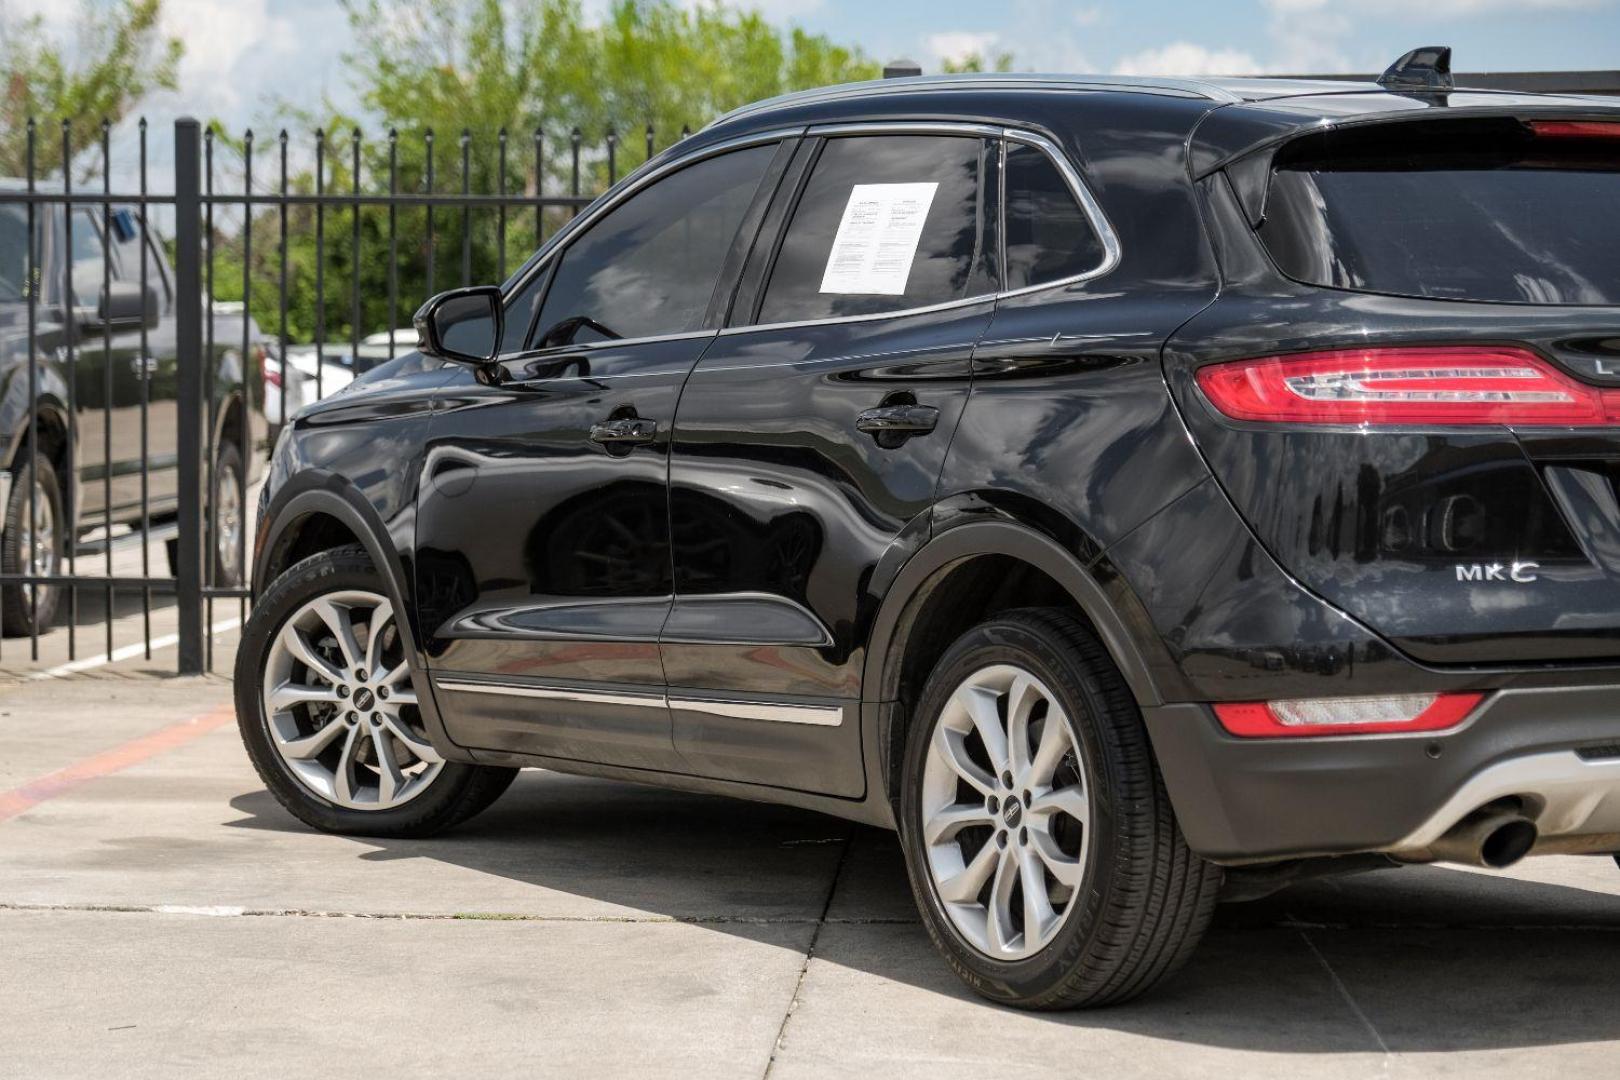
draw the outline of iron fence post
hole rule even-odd
[[[181,118],[175,124],[175,249],[178,385],[178,481],[179,487],[177,585],[179,675],[204,673],[203,536],[204,502],[202,461],[204,424],[202,345],[203,292],[200,257],[201,241],[200,124],[195,118]]]

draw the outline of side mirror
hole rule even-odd
[[[101,292],[93,315],[81,321],[88,328],[155,328],[159,320],[159,304],[156,289],[149,288],[143,291],[139,283],[131,281],[113,281]]]
[[[419,337],[418,348],[424,355],[467,365],[480,367],[493,361],[498,353],[503,331],[502,293],[496,286],[478,286],[447,291],[430,298],[412,317]]]

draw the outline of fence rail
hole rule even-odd
[[[42,125],[28,121],[24,176],[0,183],[0,236],[21,244],[0,243],[0,386],[11,386],[0,421],[0,511],[17,517],[0,566],[0,664],[28,638],[29,658],[39,660],[41,634],[65,634],[70,662],[81,652],[81,595],[100,596],[105,651],[134,616],[120,616],[119,603],[138,596],[142,650],[152,657],[154,612],[172,601],[180,674],[214,668],[214,605],[235,604],[241,619],[249,602],[249,491],[269,449],[269,428],[330,388],[410,347],[399,340],[400,316],[447,281],[500,280],[550,233],[658,146],[650,124],[627,162],[627,142],[611,127],[593,144],[577,128],[556,139],[537,130],[515,140],[504,129],[485,141],[460,132],[448,171],[433,131],[409,137],[392,130],[379,143],[317,131],[307,148],[279,131],[269,158],[273,187],[265,184],[264,154],[249,131],[237,141],[185,118],[173,124],[172,192],[152,191],[150,126],[141,119],[128,153],[115,157],[112,127],[104,122],[88,144],[64,122],[57,144],[45,150]],[[168,543],[170,567],[153,566],[153,544]]]

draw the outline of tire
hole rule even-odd
[[[30,533],[30,490],[39,489],[38,508],[40,531],[49,533],[48,550],[36,556],[35,569],[39,574],[53,574],[59,570],[67,541],[62,493],[58,477],[50,461],[42,455],[37,460],[37,486],[25,446],[12,470],[12,484],[7,505],[0,510],[3,515],[0,536],[0,573],[23,574],[30,572],[25,534]],[[41,586],[32,590],[38,597],[31,605],[29,586],[9,585],[0,589],[0,633],[7,637],[43,633],[52,627],[63,590],[58,586]]]
[[[1004,614],[963,634],[940,659],[923,690],[907,740],[902,774],[900,831],[910,883],[925,925],[950,967],[976,992],[998,1003],[1032,1009],[1091,1007],[1123,1002],[1151,989],[1184,964],[1210,923],[1222,872],[1190,852],[1179,828],[1134,698],[1101,643],[1080,619],[1058,609],[1024,609]],[[1014,746],[1009,730],[1026,732],[1023,758],[1001,757],[1020,771],[1010,786],[992,772],[982,724]],[[1034,907],[1024,905],[1024,881],[1040,881]],[[1023,725],[1009,725],[1009,702],[1015,700]],[[1069,719],[1065,728],[1051,727],[1055,709]]]
[[[413,696],[421,682],[411,669],[392,617],[382,578],[362,548],[352,547],[320,553],[291,566],[267,588],[246,624],[236,661],[235,690],[239,731],[258,774],[274,797],[297,819],[323,832],[396,838],[425,837],[464,822],[492,804],[512,782],[518,770],[442,760],[427,738]],[[338,641],[346,626],[347,644]]]
[[[207,512],[211,515],[207,535],[214,541],[211,585],[222,588],[238,588],[244,583],[245,538],[239,536],[246,523],[246,481],[240,450],[235,443],[222,439],[216,454],[212,474],[212,493]],[[170,574],[179,577],[179,539],[171,538],[164,542]]]

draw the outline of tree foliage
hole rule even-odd
[[[99,142],[102,122],[118,123],[154,90],[177,88],[177,70],[184,46],[178,39],[166,36],[160,28],[161,0],[120,0],[114,3],[79,0],[77,46],[70,50],[48,38],[41,18],[7,19],[0,5],[0,175],[19,176],[26,170],[27,121],[31,118],[54,127],[62,121],[69,121],[76,158]],[[46,129],[37,134],[36,172],[42,176],[61,172],[61,129]]]

